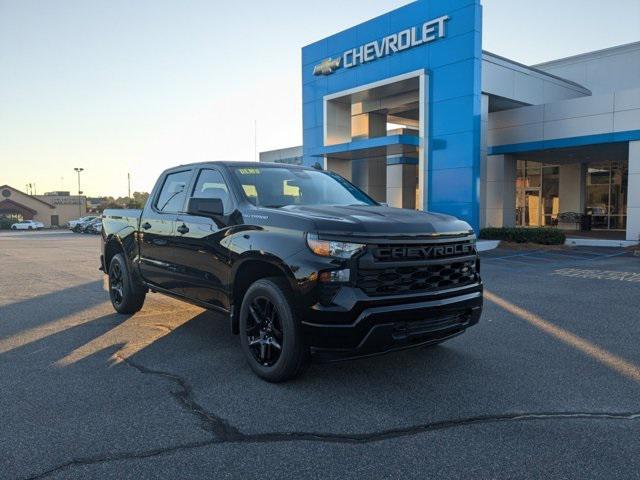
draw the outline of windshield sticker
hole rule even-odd
[[[260,170],[255,168],[242,168],[237,171],[242,175],[258,175],[260,174]]]

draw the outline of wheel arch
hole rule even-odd
[[[231,323],[232,331],[235,335],[239,334],[239,320],[240,308],[246,292],[253,283],[261,279],[273,277],[284,278],[293,291],[295,289],[296,281],[292,271],[284,262],[276,257],[263,255],[256,252],[256,254],[247,255],[235,265],[232,271],[232,286],[230,303],[232,307]]]
[[[135,261],[138,254],[135,236],[128,231],[130,229],[125,229],[120,232],[108,235],[105,241],[105,247],[104,251],[105,257],[105,266],[108,268],[109,263],[115,254],[122,253],[125,258],[129,270],[137,275],[137,270],[135,267]],[[126,235],[121,234],[126,233]]]
[[[116,254],[122,253],[127,261],[127,256],[125,253],[125,249],[120,238],[116,235],[112,235],[105,241],[104,256],[104,261],[105,273],[109,273],[108,272],[111,261]]]

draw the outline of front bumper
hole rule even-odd
[[[428,295],[394,296],[374,299],[363,294],[361,290],[347,287],[342,289],[335,299],[332,307],[315,306],[304,317],[302,324],[304,335],[314,357],[324,362],[376,355],[440,342],[458,335],[479,322],[483,305],[483,289],[481,283],[465,287]]]

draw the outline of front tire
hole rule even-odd
[[[285,280],[280,278],[260,279],[252,284],[244,297],[240,312],[240,325],[241,345],[246,358],[252,370],[259,376],[269,382],[276,383],[288,381],[300,375],[308,363],[309,350],[303,341],[299,322],[292,307],[293,297]]]
[[[141,310],[146,297],[146,290],[143,286],[136,284],[130,273],[123,255],[119,253],[112,258],[110,263],[108,273],[109,277],[109,292],[112,305],[117,312],[123,314],[133,314]]]

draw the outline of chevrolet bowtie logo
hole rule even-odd
[[[313,72],[314,76],[329,75],[333,73],[340,68],[342,58],[340,57],[335,59],[330,58],[326,59],[318,65],[315,66]]]

